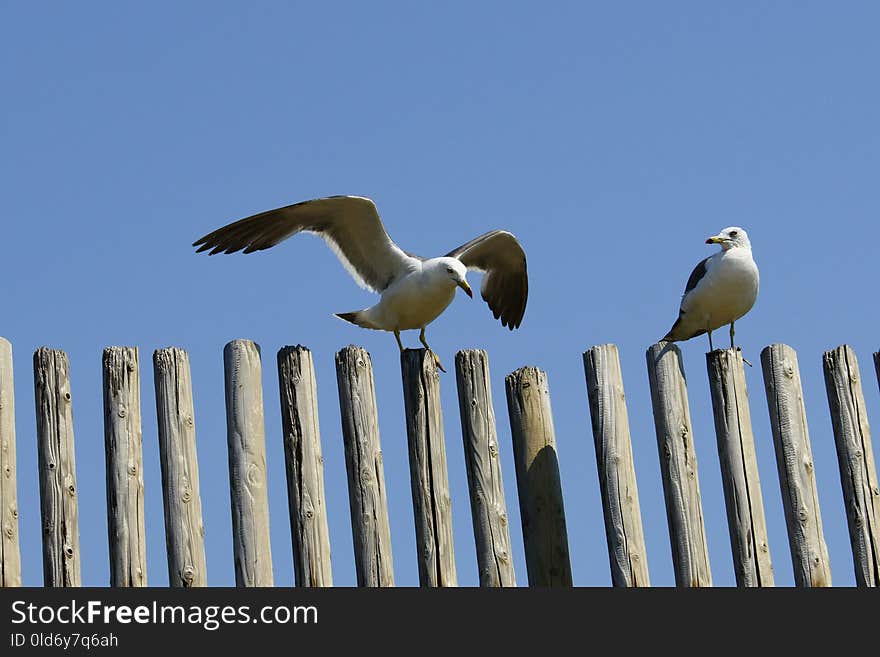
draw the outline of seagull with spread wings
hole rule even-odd
[[[210,255],[242,251],[248,253],[267,249],[300,232],[315,233],[324,239],[358,284],[381,295],[378,303],[362,310],[336,314],[342,319],[362,327],[393,332],[402,353],[404,348],[399,335],[401,330],[420,329],[420,341],[431,353],[438,367],[445,372],[437,355],[431,350],[425,338],[425,328],[442,313],[453,300],[456,288],[460,288],[471,298],[473,293],[466,279],[468,269],[484,272],[480,293],[495,317],[511,330],[520,326],[527,302],[528,282],[525,252],[512,233],[501,230],[490,231],[454,249],[443,257],[423,258],[402,250],[387,234],[374,203],[368,198],[353,196],[333,196],[306,201],[247,217],[211,232],[193,243],[198,252],[209,251]]]

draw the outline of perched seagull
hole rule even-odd
[[[748,312],[755,303],[759,286],[759,274],[757,266],[752,256],[751,245],[746,231],[739,227],[729,227],[706,240],[706,244],[720,244],[721,251],[701,261],[690,275],[681,301],[679,317],[662,341],[679,341],[686,340],[708,332],[710,351],[714,350],[712,342],[712,331],[726,324],[730,325],[730,348],[734,348],[734,322]]]
[[[438,367],[446,371],[425,340],[425,327],[439,316],[452,301],[457,287],[474,297],[465,275],[469,269],[484,272],[480,293],[496,318],[511,330],[520,326],[527,302],[528,282],[525,253],[512,233],[495,229],[462,245],[442,257],[423,258],[404,251],[388,236],[372,199],[354,196],[331,196],[307,201],[268,211],[239,220],[206,235],[193,243],[199,253],[210,249],[210,255],[243,251],[249,253],[269,248],[300,232],[312,232],[323,238],[358,284],[381,295],[378,303],[362,310],[336,314],[342,319],[362,327],[393,332],[402,353],[404,348],[399,335],[401,330],[420,329],[420,341],[431,353]]]

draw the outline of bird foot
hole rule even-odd
[[[429,353],[430,353],[434,361],[434,362],[438,369],[445,373],[447,371],[446,370],[443,366],[438,356],[433,352],[434,351],[429,349]]]

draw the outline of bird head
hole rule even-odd
[[[750,242],[746,231],[740,227],[734,226],[723,229],[718,235],[710,237],[706,241],[707,244],[719,244],[723,250],[728,250],[732,248],[751,248]]]
[[[449,278],[454,284],[462,289],[469,297],[473,298],[473,293],[471,288],[466,279],[467,269],[465,265],[456,258],[447,257],[441,259],[440,264]]]

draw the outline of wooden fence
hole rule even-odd
[[[528,579],[531,586],[572,586],[571,567],[547,373],[527,366],[507,375],[505,383]],[[227,427],[235,573],[237,586],[272,586],[260,348],[251,341],[234,340],[224,350]],[[153,360],[169,582],[176,587],[207,586],[193,397],[187,352],[175,347],[156,351]],[[585,351],[583,360],[613,585],[649,586],[647,558],[619,357],[615,345],[600,345]],[[112,586],[147,586],[139,356],[137,348],[111,346],[102,355],[110,572]],[[657,343],[647,350],[646,357],[676,586],[712,586],[682,354],[674,344]],[[296,586],[332,586],[332,577],[314,368],[310,351],[300,346],[280,349],[277,362]],[[335,355],[358,586],[394,586],[391,541],[371,360],[367,351],[350,345]],[[796,586],[831,586],[832,578],[823,532],[797,357],[790,347],[777,343],[762,350],[761,361]],[[730,348],[706,355],[734,570],[738,586],[774,586],[741,352]],[[446,450],[437,371],[426,350],[406,350],[401,357],[419,579],[423,587],[457,586]],[[33,356],[45,586],[81,585],[76,472],[68,359],[64,352],[41,347]],[[516,586],[511,548],[487,355],[481,350],[459,351],[455,361],[462,435],[480,586]],[[850,346],[825,352],[823,363],[857,586],[880,584],[880,494],[857,360]],[[20,586],[12,353],[11,345],[0,337],[0,585]],[[880,352],[873,359],[880,379]]]

